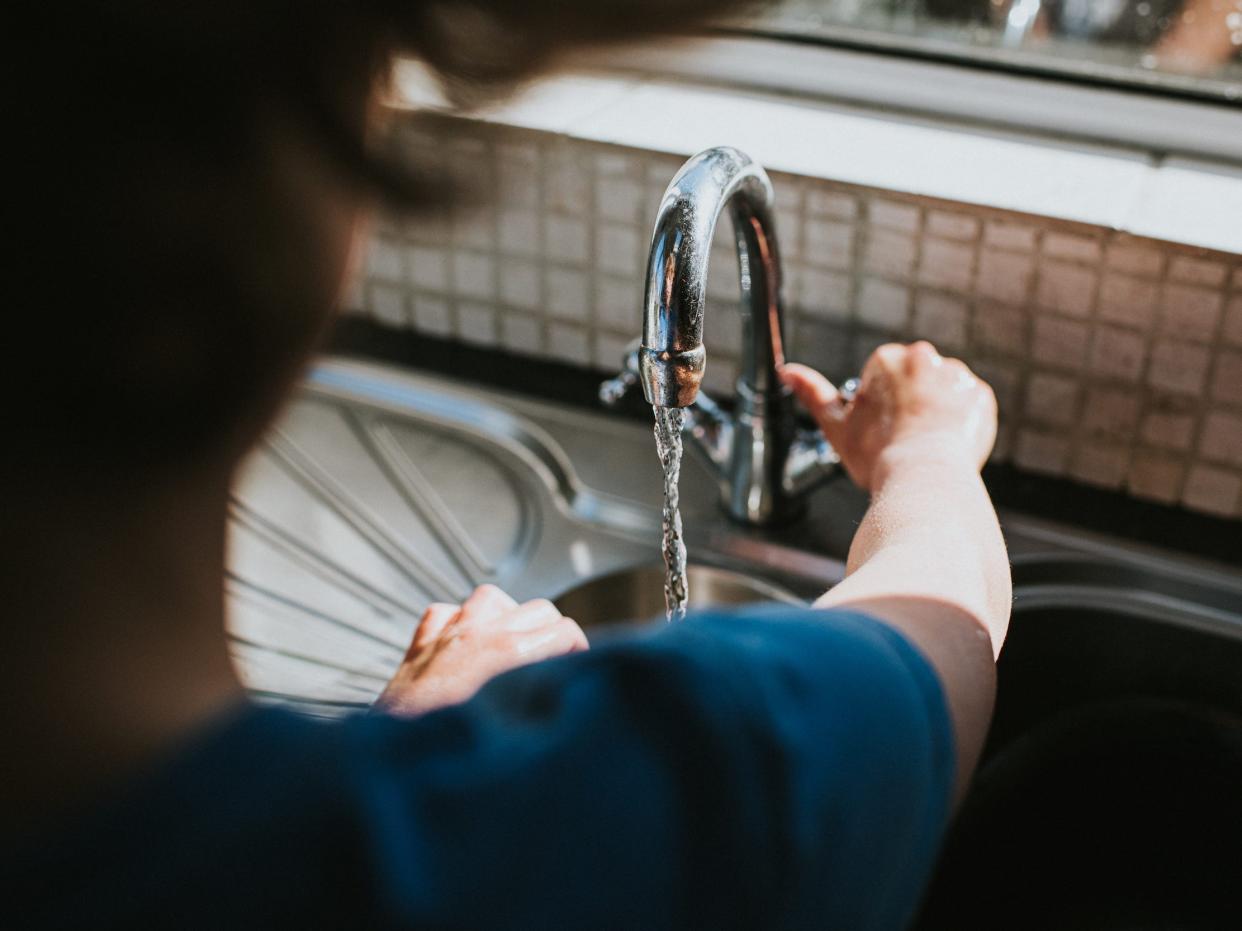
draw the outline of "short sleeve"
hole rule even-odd
[[[928,876],[947,816],[955,763],[951,729],[939,683],[925,659],[895,631],[862,614],[770,606],[699,616],[498,677],[467,704],[407,721],[377,715],[352,723],[346,758],[369,871],[393,925],[430,927],[763,928],[802,927],[899,928],[909,919]]]

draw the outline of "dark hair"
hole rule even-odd
[[[329,266],[331,212],[346,200],[380,194],[417,209],[439,189],[368,139],[366,103],[397,52],[417,55],[438,74],[451,98],[465,105],[502,91],[549,67],[569,48],[686,28],[703,16],[739,5],[699,0],[476,0],[472,2],[401,0],[260,0],[245,4],[114,0],[43,11],[17,59],[26,84],[9,138],[29,147],[29,169],[14,193],[18,247],[11,251],[10,347],[1,385],[11,400],[10,432],[22,437],[8,466],[39,473],[62,466],[106,472],[178,464],[221,451],[236,456],[264,424],[327,325],[339,270]]]

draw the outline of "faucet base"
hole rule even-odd
[[[794,519],[802,509],[802,502],[786,493],[779,479],[784,473],[787,458],[794,440],[795,426],[792,395],[783,387],[773,391],[758,391],[741,379],[738,383],[729,462],[722,475],[723,507],[734,520],[753,526],[765,526]]]

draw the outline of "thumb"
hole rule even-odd
[[[830,381],[816,370],[804,365],[789,362],[781,368],[781,378],[785,385],[789,387],[800,404],[812,415],[823,430],[828,433],[839,424],[844,412],[844,403],[840,394]]]

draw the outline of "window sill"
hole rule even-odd
[[[1148,149],[1098,143],[1081,137],[1059,138],[983,127],[945,118],[900,115],[870,107],[692,83],[682,79],[628,73],[584,71],[548,79],[513,101],[475,114],[480,120],[686,157],[709,146],[727,144],[742,149],[770,169],[848,184],[1092,225],[1156,239],[1242,255],[1242,161],[1187,157],[1169,158]],[[420,66],[411,62],[398,69],[396,104],[413,109],[443,106]],[[1216,131],[1233,121],[1242,140],[1242,113],[1213,110]],[[1160,101],[1178,108],[1195,105]]]

